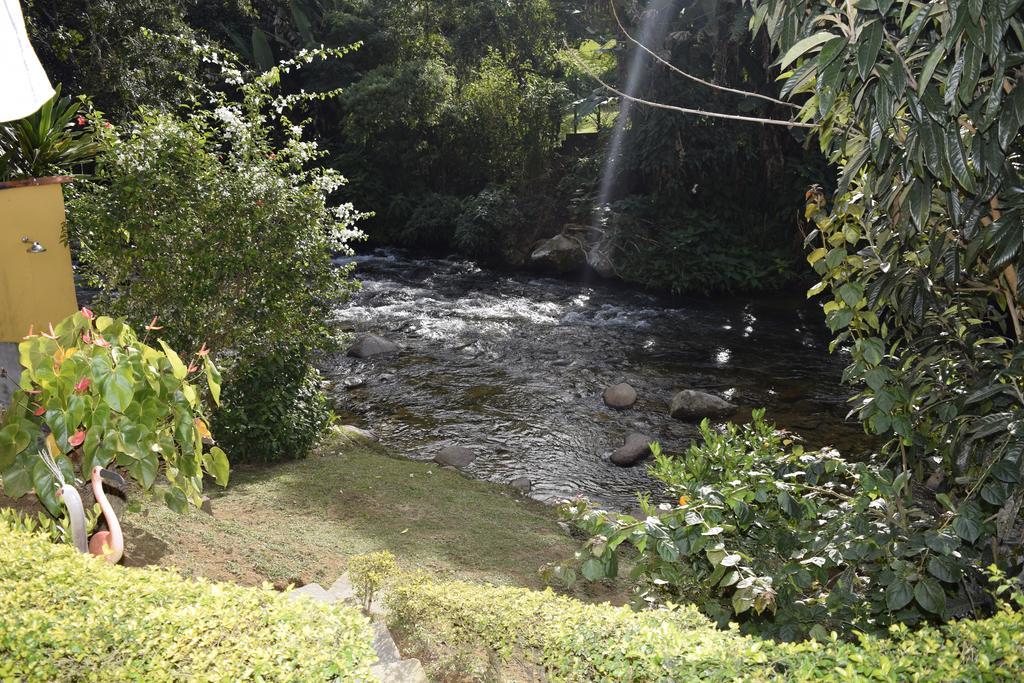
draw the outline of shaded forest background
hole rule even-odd
[[[255,69],[264,69],[306,48],[360,45],[350,55],[285,76],[285,91],[342,89],[338,95],[312,105],[310,124],[331,165],[346,174],[345,200],[374,215],[361,223],[373,243],[460,253],[500,265],[523,266],[537,240],[556,235],[567,225],[597,226],[609,235],[615,274],[624,281],[678,293],[776,289],[803,279],[799,218],[805,187],[821,180],[824,161],[803,145],[799,131],[692,116],[642,107],[631,109],[607,207],[595,215],[598,189],[619,104],[588,75],[588,69],[622,88],[635,48],[622,38],[606,2],[467,0],[462,2],[378,0],[195,0],[170,4],[149,0],[103,0],[84,4],[63,0],[32,0],[24,4],[32,40],[52,80],[70,94],[85,94],[114,122],[127,119],[140,105],[167,109],[200,106],[193,85],[208,77],[194,44],[215,44],[238,53]],[[770,75],[771,54],[766,37],[749,37],[749,9],[738,0],[679,0],[654,19],[666,30],[653,49],[678,67],[713,82],[768,94],[779,90]],[[652,64],[635,86],[639,97],[692,108],[785,118],[771,103],[713,90]],[[644,2],[617,2],[619,14],[633,35],[648,9]]]

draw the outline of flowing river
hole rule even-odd
[[[401,354],[361,360],[337,354],[324,362],[334,406],[342,421],[373,430],[388,447],[416,459],[430,460],[444,446],[462,445],[480,455],[465,471],[471,476],[504,484],[523,475],[533,480],[532,497],[551,502],[581,494],[610,507],[635,507],[637,491],[657,491],[643,464],[625,469],[611,464],[608,457],[632,431],[656,438],[668,452],[681,452],[698,433],[695,425],[670,418],[667,408],[675,392],[687,387],[719,394],[742,406],[734,419],[748,418],[750,409],[763,406],[774,423],[800,434],[809,446],[833,445],[853,456],[869,447],[858,423],[846,421],[848,389],[839,386],[843,358],[827,354],[828,334],[821,311],[798,296],[739,300],[667,299],[601,282],[584,283],[484,269],[467,260],[415,257],[387,249],[354,258],[363,289],[335,313],[346,330],[373,332],[403,345]],[[619,412],[604,406],[603,389],[619,382],[630,383],[640,395],[634,408]]]

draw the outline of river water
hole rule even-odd
[[[798,297],[733,300],[672,300],[600,282],[572,282],[530,274],[492,271],[462,259],[420,258],[385,249],[354,258],[363,289],[336,311],[336,318],[348,331],[377,333],[404,346],[400,355],[361,360],[336,354],[324,362],[334,407],[344,422],[373,430],[388,447],[412,458],[429,460],[444,446],[462,444],[480,455],[466,470],[470,476],[505,483],[524,475],[533,481],[532,497],[551,502],[581,494],[607,506],[625,509],[636,505],[636,491],[657,491],[643,464],[623,469],[610,463],[609,456],[631,431],[649,434],[669,452],[681,452],[696,435],[696,426],[670,418],[667,407],[676,390],[691,388],[717,393],[742,406],[735,419],[749,417],[749,409],[763,405],[774,422],[801,435],[809,446],[834,445],[852,456],[869,447],[858,423],[845,422],[847,389],[839,384],[844,359],[827,353],[828,336],[820,309]],[[606,386],[625,381],[637,389],[640,398],[632,409],[620,412],[606,407],[601,397]]]

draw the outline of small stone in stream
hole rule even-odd
[[[607,388],[603,395],[604,402],[610,407],[617,409],[626,409],[632,407],[635,403],[637,399],[637,392],[633,387],[626,383],[620,383]]]
[[[212,501],[208,496],[203,496],[201,500],[201,504],[200,509],[208,515],[213,516]]]
[[[350,390],[358,388],[365,386],[366,382],[365,378],[359,377],[345,379],[344,384],[345,388]]]
[[[737,406],[717,396],[704,392],[693,390],[682,390],[673,399],[670,406],[670,413],[673,418],[684,420],[700,420],[704,418],[725,418],[736,412]]]
[[[524,495],[528,493],[532,487],[532,481],[527,477],[520,477],[511,481],[510,485]]]
[[[616,450],[611,457],[611,463],[624,467],[633,466],[651,454],[650,443],[654,440],[646,435],[638,433],[633,433],[628,436],[623,446]]]
[[[435,457],[434,461],[444,466],[451,466],[460,469],[464,468],[471,464],[477,457],[476,453],[468,448],[460,446],[451,446],[443,448]]]
[[[399,351],[400,347],[395,343],[382,337],[372,334],[361,334],[348,350],[347,355],[362,359],[368,358],[374,356],[394,353]]]

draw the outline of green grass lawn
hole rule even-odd
[[[350,556],[378,550],[390,550],[404,569],[424,569],[436,575],[537,588],[545,585],[537,570],[545,563],[570,558],[577,546],[559,526],[553,509],[515,493],[511,488],[465,478],[458,473],[433,465],[389,457],[380,447],[334,442],[304,460],[272,466],[238,467],[227,490],[211,490],[214,517],[195,510],[180,516],[157,502],[144,502],[141,511],[125,513],[124,523],[127,540],[126,565],[176,565],[184,574],[247,584],[296,582],[328,584],[344,571]],[[587,586],[585,598],[621,600],[619,586]]]

